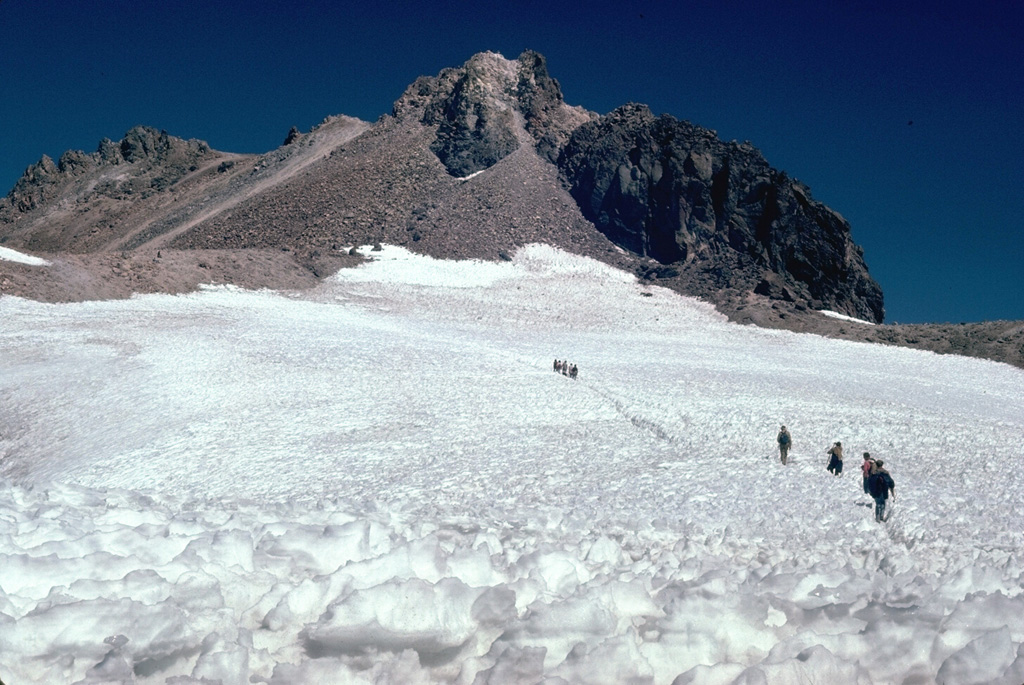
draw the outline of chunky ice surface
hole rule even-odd
[[[0,677],[7,683],[643,683],[1024,683],[1024,475],[1024,372],[986,361],[739,326],[726,321],[708,306],[552,248],[531,245],[508,263],[440,262],[388,247],[365,266],[342,272],[313,295],[211,288],[189,296],[143,296],[127,301],[50,305],[0,297]],[[885,460],[898,486],[889,522],[876,524],[858,472],[863,450]],[[826,449],[837,439],[846,447],[846,473],[839,479],[826,472]],[[789,466],[779,464],[774,436],[784,422],[795,438]],[[556,357],[579,365],[576,381],[551,371]]]

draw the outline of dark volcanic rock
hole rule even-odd
[[[20,215],[36,209],[54,198],[65,197],[73,190],[72,185],[75,179],[99,168],[127,164],[141,167],[127,178],[94,185],[90,192],[112,196],[166,187],[187,173],[197,162],[210,155],[211,150],[205,142],[171,137],[166,132],[147,127],[137,126],[128,131],[119,143],[103,138],[96,152],[89,154],[74,150],[65,152],[56,165],[47,155],[28,168],[4,200],[0,201],[0,223],[14,223]]]
[[[512,62],[495,53],[481,53],[474,56],[461,67],[443,70],[437,77],[421,77],[414,82],[394,105],[393,113],[396,118],[414,117],[427,126],[436,126],[436,137],[429,147],[453,177],[463,177],[488,168],[518,149],[521,144],[520,131],[524,128],[532,137],[539,152],[553,162],[556,158],[561,146],[577,126],[595,116],[579,108],[569,107],[564,103],[559,85],[548,73],[544,57],[529,50]]]
[[[573,132],[582,124],[596,119],[597,115],[577,107],[570,107],[564,103],[560,85],[548,72],[545,58],[537,52],[525,51],[518,59],[518,81],[516,91],[518,107],[524,118],[526,131],[534,138],[537,152],[552,162],[556,162],[563,147]]]
[[[29,166],[6,197],[8,207],[0,207],[0,212],[7,208],[7,214],[21,213],[33,210],[49,199],[57,194],[56,187],[61,177],[60,171],[49,156],[45,155],[38,162]]]
[[[56,164],[48,157],[29,167],[5,198],[0,199],[0,241],[12,247],[38,251],[85,253],[109,247],[110,241],[131,228],[133,217],[138,217],[144,205],[156,203],[202,165],[218,156],[204,141],[178,139],[154,128],[138,126],[128,131],[121,141],[102,140],[93,154],[73,150],[64,153]]]
[[[290,145],[301,139],[302,135],[298,128],[294,126],[292,126],[282,144],[284,146]]]
[[[711,131],[668,116],[655,117],[646,106],[632,104],[620,108],[597,121],[580,126],[566,143],[558,162],[584,215],[613,241],[634,252],[666,264],[684,264],[735,287],[786,300],[797,299],[871,321],[882,321],[884,314],[881,290],[868,274],[860,248],[851,241],[849,225],[841,216],[812,199],[807,187],[768,165],[762,155],[749,144],[724,143]]]
[[[419,79],[414,86],[419,94],[430,97],[423,110],[421,121],[428,126],[437,126],[436,137],[430,148],[452,176],[463,177],[491,166],[519,148],[514,111],[506,88],[515,76],[508,61],[492,53],[484,53],[474,56],[460,69],[446,69],[435,79]],[[400,111],[400,105],[396,104],[396,111]]]

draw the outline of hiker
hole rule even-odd
[[[792,442],[791,436],[785,425],[782,425],[777,437],[777,442],[779,446],[781,464],[786,465],[787,463],[788,455]]]
[[[893,500],[895,500],[895,487],[894,482],[889,473],[884,467],[884,461],[879,459],[875,463],[875,468],[874,473],[870,476],[868,485],[869,493],[874,499],[876,504],[875,509],[875,520],[882,523],[885,519],[886,502],[891,491]]]
[[[558,359],[554,359],[553,369],[555,372],[559,372],[561,363]]]
[[[829,456],[829,461],[827,466],[827,470],[837,476],[841,476],[843,468],[843,451],[841,442],[837,441],[827,452]]]
[[[863,483],[863,489],[864,493],[870,495],[869,486],[869,482],[870,476],[874,473],[876,465],[875,459],[874,461],[868,452],[864,452],[863,455],[862,471]]]
[[[575,364],[571,364],[569,371],[569,377],[572,379],[576,379],[578,374],[578,368]]]

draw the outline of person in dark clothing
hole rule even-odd
[[[885,513],[887,501],[891,491],[892,499],[895,500],[895,487],[894,482],[889,473],[884,467],[884,460],[877,460],[874,472],[869,478],[868,484],[869,492],[874,499],[876,504],[875,511],[875,520],[880,522],[885,520]]]
[[[777,442],[779,447],[781,464],[785,465],[787,464],[788,454],[792,444],[792,440],[791,435],[785,425],[781,425],[777,438]]]
[[[843,450],[841,442],[837,441],[827,452],[829,459],[827,466],[827,470],[837,476],[841,476],[843,468]]]

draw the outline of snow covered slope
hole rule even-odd
[[[388,247],[360,269],[343,271],[311,296],[212,288],[187,296],[143,296],[128,301],[51,305],[0,297],[0,588],[0,676],[5,682],[266,683],[713,683],[1019,683],[1024,681],[1024,475],[1024,371],[991,362],[737,326],[701,303],[649,286],[599,263],[532,245],[508,263],[439,262]],[[857,472],[863,450],[885,460],[898,486],[891,520],[876,525]],[[845,445],[847,474],[836,479],[825,471],[825,450],[838,439]],[[778,463],[773,437],[784,422],[795,442],[788,467]],[[555,357],[580,366],[576,381],[551,371]]]

